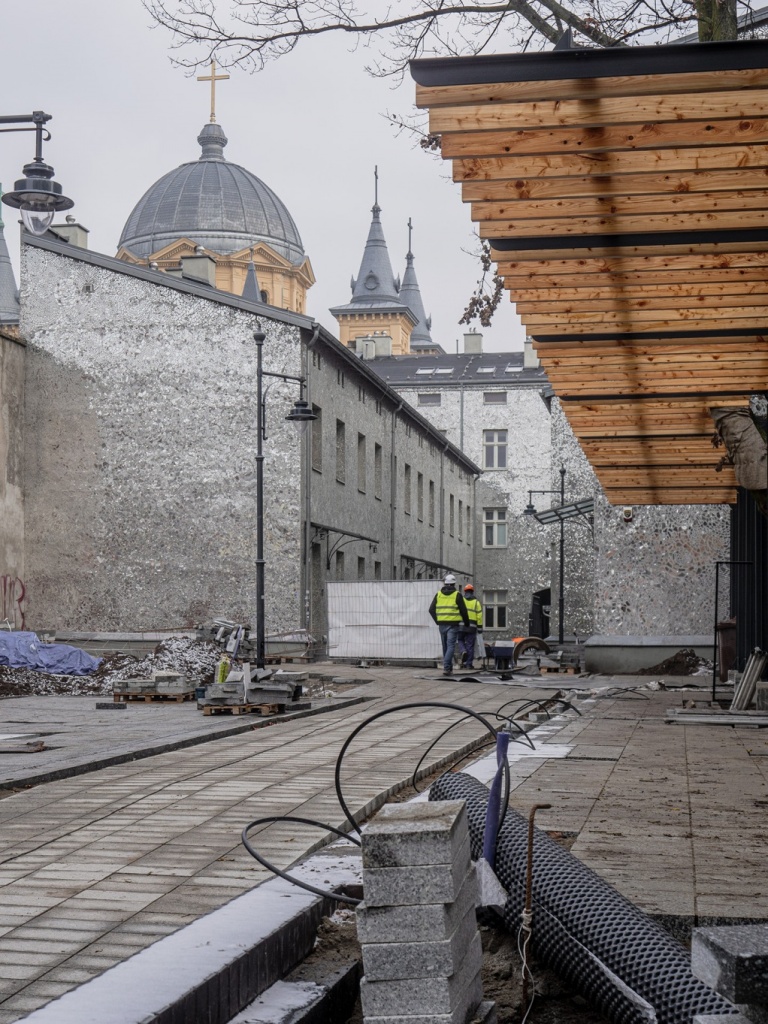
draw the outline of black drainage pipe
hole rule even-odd
[[[738,1009],[692,975],[689,953],[677,940],[541,830],[534,828],[533,916],[531,949],[535,957],[565,980],[613,1024],[639,1024],[656,1020],[662,1024],[690,1024],[695,1014],[734,1014]],[[504,925],[514,934],[519,930],[525,899],[528,821],[510,808],[498,834],[495,870],[509,896],[503,912]],[[473,857],[481,854],[488,793],[483,784],[461,772],[440,777],[430,789],[430,800],[466,800]]]

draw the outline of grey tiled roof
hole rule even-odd
[[[484,386],[497,389],[501,386],[541,386],[547,383],[546,375],[541,367],[523,368],[523,352],[516,351],[504,353],[459,354],[432,356],[400,356],[376,358],[367,362],[381,378],[394,387],[422,387],[430,389],[464,385]]]
[[[217,253],[235,252],[262,240],[295,265],[300,265],[305,258],[302,242],[295,224],[286,207],[273,191],[247,169],[227,161],[223,154],[227,140],[219,124],[206,124],[198,137],[203,152],[198,160],[181,165],[155,182],[139,201],[126,222],[119,244],[137,256],[145,258],[180,238],[187,237],[205,248]]]

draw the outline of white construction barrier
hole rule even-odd
[[[439,629],[427,612],[431,602],[441,585],[439,580],[417,581],[328,582],[329,657],[343,659],[434,659],[442,657]]]

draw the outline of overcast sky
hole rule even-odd
[[[413,113],[414,83],[409,77],[398,87],[365,74],[366,51],[349,52],[344,40],[303,41],[295,52],[254,75],[233,69],[230,80],[217,85],[217,118],[230,141],[224,155],[253,172],[278,194],[293,216],[318,279],[307,298],[308,313],[336,333],[328,308],[350,300],[350,277],[357,273],[372,214],[374,164],[378,164],[382,221],[395,274],[404,274],[408,217],[413,217],[415,266],[426,310],[433,318],[432,337],[452,352],[465,329],[457,323],[479,276],[479,263],[466,251],[475,248],[468,206],[461,203],[459,186],[449,181],[449,164],[416,148],[411,138],[397,137],[382,113]],[[40,108],[53,116],[44,153],[64,191],[76,204],[72,214],[90,230],[90,249],[114,256],[121,230],[135,204],[154,181],[176,166],[200,156],[196,137],[209,117],[210,88],[171,63],[170,34],[154,26],[139,0],[37,0],[32,20],[23,4],[6,5],[3,13],[2,114],[22,114]],[[34,135],[19,133],[0,136],[0,181],[8,191],[34,152]],[[506,296],[494,327],[484,332],[486,350],[522,349],[524,333]],[[6,239],[15,265],[18,269],[17,214],[3,206]]]

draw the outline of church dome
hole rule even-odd
[[[297,267],[305,261],[305,254],[297,228],[287,208],[272,190],[245,168],[227,161],[223,154],[227,139],[219,124],[209,122],[198,137],[202,152],[199,160],[183,164],[162,177],[144,194],[131,213],[122,232],[119,245],[135,256],[144,259],[184,236],[214,253],[234,253],[262,241]]]

